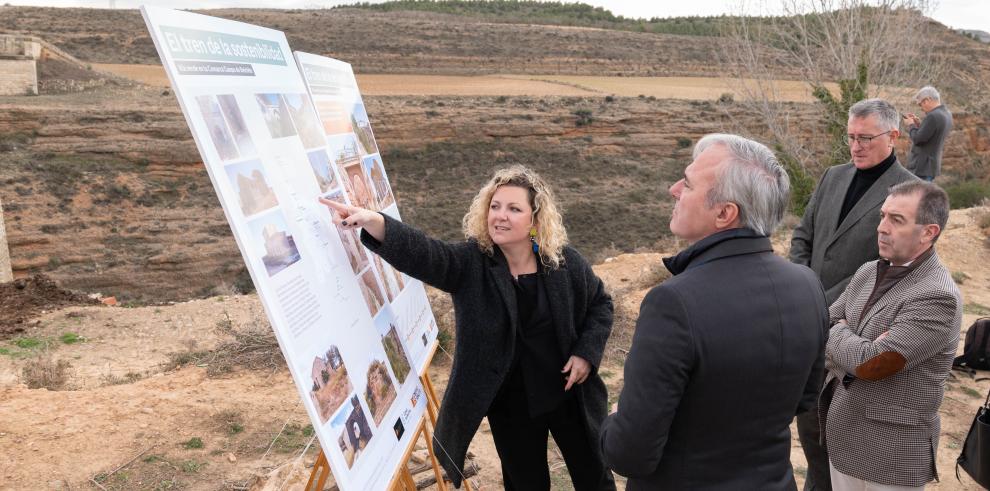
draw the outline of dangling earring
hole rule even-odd
[[[529,234],[532,244],[533,251],[534,253],[538,253],[539,249],[539,245],[536,241],[537,230],[535,226],[531,228]]]

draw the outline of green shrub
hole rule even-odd
[[[577,115],[576,126],[584,126],[592,124],[593,120],[593,116],[591,111],[587,109],[579,109],[572,112],[576,117]]]
[[[187,441],[182,443],[182,446],[188,449],[201,449],[204,447],[204,443],[200,437],[193,437]]]
[[[985,199],[990,198],[990,184],[975,180],[968,180],[949,185],[944,188],[949,197],[951,209],[968,208],[979,205]]]

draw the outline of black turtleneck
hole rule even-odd
[[[846,194],[841,208],[838,222],[836,226],[840,225],[848,213],[877,180],[896,162],[896,157],[893,149],[889,156],[877,165],[867,169],[857,169],[851,182]]]

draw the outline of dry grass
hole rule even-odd
[[[469,96],[583,96],[609,94],[620,96],[635,97],[640,95],[691,100],[719,100],[724,94],[731,94],[736,100],[743,96],[731,88],[737,81],[710,77],[621,77],[534,75],[495,75],[473,76],[397,74],[363,74],[356,76],[364,96],[424,95]],[[162,67],[158,65],[94,64],[94,68],[153,86],[169,87],[169,81]],[[814,102],[807,83],[784,80],[776,83],[782,99],[791,102]],[[830,87],[837,92],[837,87]]]
[[[266,326],[260,327],[253,327],[247,330],[230,332],[232,338],[222,342],[212,350],[204,351],[190,349],[186,351],[169,353],[169,360],[161,367],[166,371],[173,370],[183,366],[192,364],[207,368],[207,376],[214,377],[232,372],[236,368],[244,368],[252,370],[275,370],[285,366],[285,360],[273,331]]]
[[[45,388],[51,390],[64,390],[67,386],[71,365],[69,361],[65,360],[55,360],[50,353],[46,352],[28,361],[24,366],[22,372],[22,381],[31,389]]]

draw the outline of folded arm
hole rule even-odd
[[[927,297],[914,299],[904,305],[891,326],[880,336],[875,339],[868,339],[854,333],[845,321],[838,322],[831,329],[826,350],[831,362],[838,368],[866,380],[881,380],[913,367],[944,350],[954,336],[953,329],[959,329],[954,321],[958,303],[958,298],[948,292],[930,292]]]

